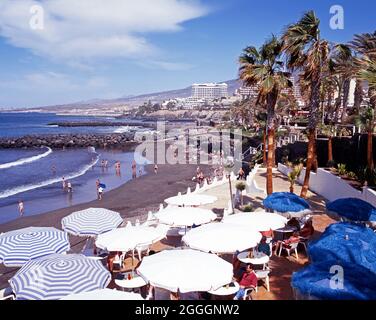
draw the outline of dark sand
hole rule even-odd
[[[159,206],[166,198],[177,195],[178,192],[186,192],[188,186],[195,188],[195,182],[191,180],[196,174],[197,165],[159,165],[158,174],[154,174],[154,166],[150,165],[146,167],[147,174],[126,183],[120,187],[104,194],[103,199],[73,206],[38,215],[30,216],[26,216],[0,225],[0,233],[27,227],[55,227],[61,230],[61,219],[73,212],[92,207],[109,209],[120,213],[125,220],[133,220],[144,217],[149,210],[154,211],[159,209]],[[0,264],[0,289],[9,286],[8,281],[19,268],[7,268]],[[81,251],[86,240],[85,238],[70,236],[71,251],[76,253]],[[200,166],[205,174],[209,173],[209,167]]]

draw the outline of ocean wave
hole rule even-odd
[[[51,179],[34,184],[19,186],[15,188],[6,190],[2,192],[0,192],[0,199],[1,199],[16,195],[20,193],[21,193],[48,186],[62,181],[63,176],[61,176],[61,177],[53,179]],[[92,161],[87,165],[83,166],[79,171],[64,176],[66,181],[79,177],[83,175],[95,165],[99,162],[99,156],[98,153],[96,159]]]
[[[46,157],[52,153],[53,152],[51,148],[47,147],[47,151],[45,153],[31,157],[27,158],[23,158],[15,161],[3,164],[0,164],[0,169],[7,169],[13,167],[22,165],[34,162]]]
[[[128,126],[124,126],[126,127],[121,127],[115,130],[114,133],[123,133],[128,132],[130,131],[130,127]]]

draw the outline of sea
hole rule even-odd
[[[97,199],[96,184],[97,179],[106,186],[105,192],[116,188],[132,179],[131,164],[135,157],[135,152],[87,148],[73,149],[53,149],[46,147],[40,148],[18,149],[0,149],[0,224],[19,218],[18,202],[23,201],[25,208],[24,216],[35,215]],[[121,127],[61,127],[48,125],[52,123],[67,121],[71,122],[107,121],[120,121],[111,117],[63,116],[54,114],[38,113],[0,113],[0,137],[18,137],[28,135],[37,135],[80,133],[119,133],[134,129],[143,129],[129,126]],[[62,183],[63,178],[72,183],[73,193],[68,193],[63,190]],[[137,175],[145,174],[146,158],[143,164],[138,165]],[[120,174],[116,173],[115,164],[119,160],[121,164]],[[103,168],[101,164],[103,160],[108,161],[108,168]],[[138,159],[143,158],[139,154]]]

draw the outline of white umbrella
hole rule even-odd
[[[231,282],[233,274],[233,268],[231,264],[215,255],[189,249],[183,250],[165,250],[159,253],[144,258],[140,266],[137,270],[138,274],[153,286],[165,289],[174,292],[179,292],[183,293],[196,291],[203,292],[217,289]]]
[[[74,235],[79,236],[90,237],[94,237],[102,233],[107,232],[118,227],[123,221],[119,213],[107,209],[101,208],[88,208],[88,209],[80,211],[75,212],[67,216],[62,219],[62,228],[67,232]]]
[[[260,232],[250,229],[246,227],[222,223],[213,223],[211,224],[203,225],[188,232],[181,240],[191,248],[207,252],[220,253],[232,253],[236,251],[243,251],[247,249],[255,247],[260,241],[262,237]]]
[[[117,290],[112,290],[107,288],[105,289],[100,289],[88,292],[84,292],[76,294],[72,294],[64,297],[59,300],[144,300],[140,294],[133,293],[129,292],[125,292]]]
[[[197,208],[191,207],[171,207],[164,209],[156,214],[155,215],[159,222],[165,224],[175,227],[186,227],[188,226],[205,224],[215,220],[217,216],[213,211],[206,209]]]
[[[170,205],[181,206],[197,206],[209,204],[216,202],[218,200],[217,197],[213,196],[197,194],[194,194],[190,193],[192,194],[180,195],[176,196],[165,199],[165,202]]]
[[[279,214],[260,211],[261,212],[251,212],[239,213],[229,216],[223,218],[222,222],[226,224],[232,224],[244,226],[254,230],[260,231],[269,231],[270,229],[275,230],[283,227],[287,224],[287,219]]]
[[[138,246],[142,244],[151,244],[158,241],[162,239],[166,236],[166,232],[163,232],[162,229],[152,227],[142,226],[131,226],[124,228],[118,228],[98,236],[96,242],[96,246],[101,249],[114,252],[115,251],[119,251],[124,252],[135,249]]]

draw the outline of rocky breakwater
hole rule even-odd
[[[86,147],[107,148],[121,148],[127,146],[131,146],[138,143],[134,141],[135,132],[127,132],[123,133],[99,134],[53,134],[45,136],[33,136],[33,135],[15,138],[0,138],[0,148],[19,148],[40,147],[44,146],[52,148],[82,148]]]

